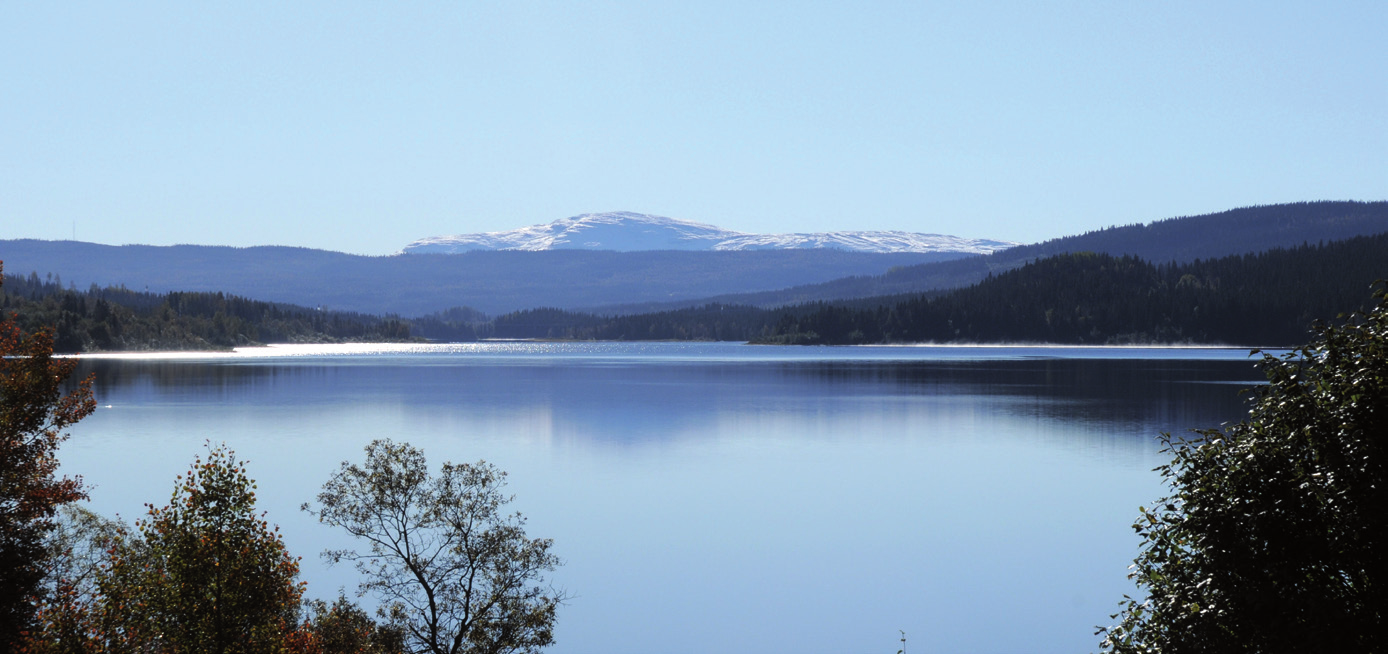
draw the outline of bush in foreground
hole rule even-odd
[[[1385,610],[1388,606],[1388,541],[1388,476],[1385,472],[1385,441],[1388,437],[1388,294],[1380,290],[1376,308],[1341,327],[1323,327],[1312,343],[1279,359],[1264,355],[1267,381],[1247,419],[1224,430],[1206,430],[1190,441],[1165,440],[1175,460],[1160,469],[1167,477],[1174,493],[1143,512],[1134,527],[1145,543],[1131,575],[1148,597],[1125,600],[1119,624],[1101,630],[1106,652],[1384,652]]]

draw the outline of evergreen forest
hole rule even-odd
[[[59,277],[8,276],[0,296],[0,310],[12,314],[24,331],[53,327],[56,352],[215,349],[274,342],[410,341],[463,342],[485,339],[748,341],[767,344],[1042,343],[1083,345],[1196,344],[1277,347],[1303,342],[1312,325],[1361,308],[1371,284],[1388,278],[1388,233],[1233,256],[1153,263],[1135,256],[1085,252],[1040,257],[957,290],[802,303],[774,308],[716,302],[672,310],[608,315],[540,307],[491,317],[465,306],[414,318],[328,311],[209,292],[141,293],[118,287],[64,288]]]
[[[504,314],[479,327],[477,333],[496,338],[530,338],[618,340],[737,340],[781,344],[982,343],[1131,344],[1219,344],[1275,347],[1302,342],[1315,321],[1333,321],[1341,314],[1360,309],[1374,281],[1388,278],[1388,234],[1184,263],[1153,264],[1135,257],[1078,252],[1043,258],[956,291],[801,304],[777,309],[763,309],[742,305],[710,304],[694,308],[616,316],[540,309]]]
[[[360,341],[369,342],[401,341],[410,338],[408,323],[398,318],[339,312],[327,312],[299,306],[257,301],[218,292],[175,292],[160,294],[133,291],[122,287],[78,289],[63,287],[61,277],[51,276],[41,279],[35,271],[27,276],[6,276],[0,290],[0,311],[13,316],[22,331],[30,334],[44,327],[52,328],[55,352],[66,353],[102,351],[213,350],[264,343]]]

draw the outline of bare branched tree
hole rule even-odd
[[[365,466],[344,462],[318,495],[319,508],[304,504],[304,510],[370,544],[369,551],[329,550],[323,556],[331,562],[352,561],[363,576],[360,594],[373,593],[382,603],[381,616],[404,628],[409,650],[437,654],[537,652],[552,642],[556,609],[565,597],[545,582],[545,574],[561,564],[551,552],[552,540],[527,538],[524,519],[519,513],[503,513],[512,496],[504,495],[505,472],[483,461],[471,464],[444,463],[438,476],[431,477],[422,451],[409,445],[379,439],[367,446]]]

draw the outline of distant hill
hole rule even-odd
[[[1112,344],[1185,343],[1286,347],[1304,342],[1314,320],[1334,322],[1339,315],[1371,307],[1370,286],[1388,278],[1388,233],[1333,242],[1181,263],[1153,264],[1134,257],[1083,252],[1049,256],[969,287],[935,297],[924,297],[863,310],[822,304],[815,311],[786,312],[766,341],[810,344],[911,342]]]
[[[719,304],[639,314],[603,315],[550,308],[527,309],[490,318],[474,310],[458,308],[408,320],[351,314],[244,299],[218,292],[151,294],[120,288],[70,289],[56,276],[11,276],[0,290],[0,307],[18,313],[20,324],[30,330],[46,325],[55,327],[60,350],[228,347],[253,342],[432,339],[463,340],[491,337],[626,340],[676,339],[747,340],[785,344],[935,342],[985,343],[1020,342],[1092,344],[1187,343],[1281,346],[1303,342],[1309,323],[1365,306],[1371,281],[1388,279],[1388,233],[1183,263],[1153,264],[1134,257],[1082,252],[1044,257],[961,290],[801,304],[775,309]]]
[[[629,212],[608,212],[587,214],[508,231],[422,238],[406,246],[403,251],[408,254],[451,254],[480,250],[525,250],[529,251],[572,250],[651,251],[655,250],[722,251],[795,249],[835,249],[853,252],[902,252],[984,254],[1016,245],[1012,242],[900,231],[845,231],[825,233],[754,234],[733,231],[702,223]]]
[[[865,253],[832,249],[692,252],[526,251],[479,251],[453,255],[428,254],[369,257],[290,247],[142,246],[110,246],[68,241],[0,240],[0,260],[12,274],[58,275],[66,284],[128,287],[133,290],[160,293],[176,291],[221,292],[262,300],[353,312],[415,316],[466,305],[490,314],[535,307],[573,308],[615,303],[669,301],[728,293],[767,290],[849,276],[881,273],[893,267],[960,257],[962,253]]]
[[[920,343],[1213,344],[1278,347],[1304,342],[1313,320],[1334,321],[1342,313],[1368,308],[1372,282],[1388,278],[1388,233],[1340,241],[1181,263],[1152,264],[1134,257],[1091,253],[1069,253],[1046,257],[964,289],[906,298],[880,298],[875,302],[809,303],[774,309],[718,304],[658,312],[610,316],[542,309],[500,315],[486,325],[472,325],[469,333],[498,337],[621,340],[742,340],[788,344]]]
[[[1317,202],[1256,207],[1108,229],[978,256],[952,252],[855,253],[834,248],[722,251],[473,251],[455,255],[421,254],[369,257],[290,247],[109,246],[67,241],[0,240],[0,259],[12,274],[59,275],[65,284],[115,286],[156,293],[177,291],[222,292],[259,300],[353,312],[413,317],[457,307],[471,307],[491,315],[532,308],[585,309],[622,306],[621,312],[660,310],[711,303],[777,306],[803,302],[899,295],[965,286],[1045,256],[1080,251],[1136,256],[1155,263],[1220,257],[1388,231],[1388,202]]]
[[[1002,250],[991,254],[897,268],[880,275],[858,276],[773,291],[722,295],[675,303],[616,306],[602,310],[616,313],[662,310],[714,303],[775,307],[798,303],[898,295],[963,287],[1045,256],[1076,252],[1092,252],[1118,256],[1131,255],[1153,263],[1186,262],[1286,248],[1388,232],[1388,202],[1325,201],[1249,207],[1200,216],[1172,218],[1149,223],[1115,227]]]

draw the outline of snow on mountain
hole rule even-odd
[[[752,234],[726,230],[712,225],[658,216],[627,212],[608,212],[587,214],[509,231],[421,238],[403,248],[405,253],[456,253],[477,250],[543,250],[576,249],[624,251],[673,250],[750,250],[827,248],[866,252],[960,252],[984,254],[1018,245],[1011,242],[899,231],[849,231],[824,233]]]

